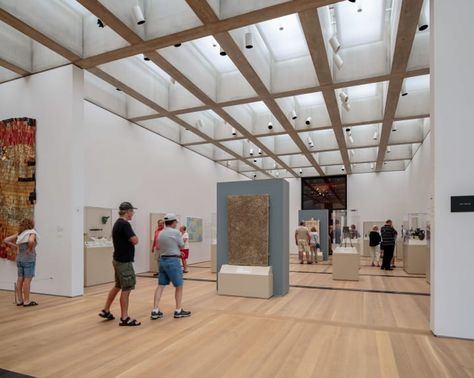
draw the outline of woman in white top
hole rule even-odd
[[[311,228],[310,237],[310,251],[312,259],[316,263],[318,263],[318,258],[317,251],[319,244],[319,236],[317,232],[315,227],[314,226]]]
[[[181,250],[181,257],[183,268],[183,273],[188,273],[187,264],[187,260],[189,256],[189,236],[186,230],[187,230],[186,226],[182,225],[180,228],[180,232],[181,232],[184,244],[184,246]]]

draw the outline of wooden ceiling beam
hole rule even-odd
[[[32,73],[26,70],[1,58],[0,59],[0,67],[6,68],[7,69],[21,76],[26,76]]]
[[[419,18],[422,7],[423,0],[403,0],[401,8],[400,16],[393,58],[391,73],[393,76],[390,80],[385,107],[384,119],[380,138],[380,142],[376,167],[376,172],[382,169],[387,147],[391,133],[392,127],[399,101],[401,89],[407,67],[417,28]]]
[[[333,85],[332,75],[328,60],[323,34],[317,11],[309,9],[305,11],[299,12],[299,17],[310,53],[317,76],[321,86],[323,86],[322,92],[333,129],[340,151],[344,165],[346,174],[351,174],[351,166],[341,121],[340,112]]]

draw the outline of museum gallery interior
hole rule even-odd
[[[473,0],[17,0],[0,0],[0,361],[0,377],[474,377],[474,257],[472,239],[474,220],[474,166],[471,154],[474,137],[470,91],[474,86],[472,41]]]

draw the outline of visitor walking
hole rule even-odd
[[[157,222],[157,227],[154,233],[154,237],[152,245],[151,252],[153,255],[154,261],[156,261],[156,273],[153,274],[154,277],[158,276],[159,268],[159,245],[158,240],[159,234],[164,228],[164,220],[160,218]]]
[[[183,239],[184,246],[181,250],[181,257],[183,268],[183,273],[188,273],[187,260],[189,257],[189,237],[186,226],[182,225],[180,228],[181,235]]]
[[[298,252],[300,263],[304,264],[305,257],[308,264],[312,264],[312,261],[310,253],[309,244],[311,237],[309,231],[305,225],[304,221],[301,221],[298,227],[295,232],[295,242],[298,247]]]
[[[134,208],[130,202],[122,202],[119,207],[119,216],[114,225],[112,231],[112,236],[114,249],[113,258],[113,265],[115,273],[115,286],[110,290],[104,308],[98,315],[107,320],[112,320],[115,318],[109,310],[117,294],[121,291],[120,299],[121,315],[119,326],[138,326],[142,324],[135,319],[131,319],[128,314],[129,300],[131,290],[135,289],[136,281],[135,271],[133,266],[135,251],[135,246],[139,241],[132,228],[130,222],[134,215]]]
[[[369,234],[369,244],[370,254],[372,258],[372,264],[370,265],[379,267],[380,265],[380,247],[381,237],[378,231],[378,226],[374,225],[371,232]]]
[[[160,258],[158,284],[154,297],[154,307],[151,313],[151,319],[155,320],[163,317],[163,313],[159,310],[159,304],[164,288],[171,282],[175,288],[175,296],[176,308],[174,312],[174,318],[181,318],[190,316],[191,312],[184,310],[181,305],[183,293],[183,272],[180,263],[181,254],[180,249],[184,247],[184,243],[181,233],[176,229],[178,221],[175,214],[167,214],[164,219],[165,221],[165,229],[161,231],[158,240],[160,247]]]
[[[313,226],[311,229],[310,236],[310,246],[311,260],[314,260],[315,263],[318,263],[318,256],[317,252],[319,247],[319,235],[316,229],[317,228]]]
[[[36,247],[38,239],[38,235],[34,228],[34,222],[30,219],[24,219],[21,222],[17,233],[4,239],[4,243],[17,250],[16,258],[17,268],[17,277],[15,297],[16,297],[16,305],[19,306],[29,307],[38,305],[38,303],[30,300],[31,282],[35,275],[36,257]]]
[[[397,235],[397,231],[393,228],[391,219],[389,219],[381,229],[381,248],[383,251],[382,267],[380,268],[383,270],[393,270],[391,267],[391,262],[393,255]]]

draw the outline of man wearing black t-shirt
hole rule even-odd
[[[130,292],[135,288],[136,280],[133,264],[135,251],[135,245],[138,244],[138,239],[129,223],[133,217],[135,208],[128,202],[122,202],[119,207],[119,217],[115,223],[112,230],[112,236],[114,248],[113,263],[115,274],[115,285],[109,292],[104,309],[98,315],[108,320],[112,320],[115,318],[109,310],[117,294],[121,291],[120,300],[121,311],[120,326],[138,326],[142,324],[135,319],[131,319],[128,314],[128,308]]]

